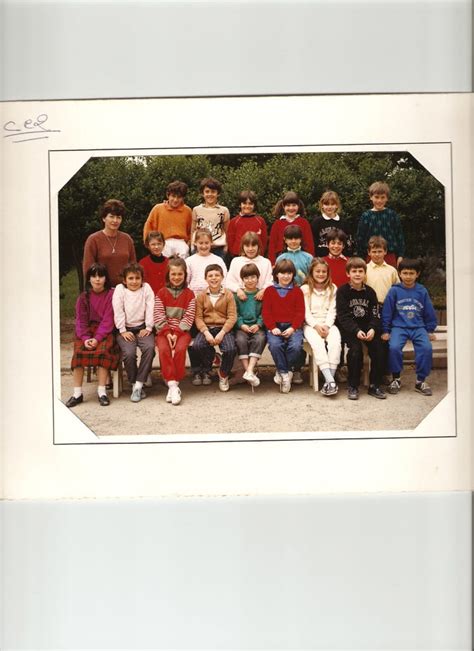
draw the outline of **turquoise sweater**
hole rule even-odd
[[[279,255],[276,262],[286,259],[291,260],[295,266],[297,272],[294,281],[297,286],[301,286],[305,282],[313,256],[300,248],[296,251],[292,251],[288,250]]]
[[[243,324],[250,326],[257,323],[261,327],[263,327],[263,320],[261,314],[262,302],[255,299],[257,292],[248,292],[244,290],[247,296],[247,300],[244,301],[240,300],[236,294],[234,296],[237,308],[237,312],[238,316],[235,328],[238,331]]]

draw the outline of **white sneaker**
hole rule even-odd
[[[142,390],[140,389],[135,389],[135,387],[132,391],[130,399],[133,402],[139,402],[142,398]]]
[[[172,402],[171,389],[172,388],[169,388],[166,397],[166,401],[167,403],[171,403]]]
[[[225,392],[229,391],[229,380],[228,376],[222,376],[220,372],[221,371],[218,371],[219,389],[224,392]]]
[[[260,380],[254,373],[247,371],[242,375],[243,379],[247,381],[251,386],[256,387],[260,385]]]
[[[178,386],[173,386],[170,388],[171,400],[172,405],[179,405],[181,401],[181,391]]]
[[[282,379],[282,377],[278,370],[276,370],[275,373],[273,380],[277,385],[281,385]]]
[[[291,389],[291,378],[290,373],[282,373],[281,376],[281,392],[284,393],[289,393]]]

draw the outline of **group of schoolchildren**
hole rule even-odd
[[[83,401],[82,386],[84,367],[98,367],[98,402],[103,406],[110,404],[106,391],[109,374],[122,360],[132,388],[131,402],[138,402],[145,397],[144,385],[150,373],[156,348],[159,356],[162,377],[167,387],[166,401],[177,406],[181,401],[180,381],[185,377],[186,353],[190,359],[193,386],[212,384],[215,365],[220,391],[227,391],[236,353],[244,368],[242,379],[254,388],[260,384],[257,365],[267,343],[275,365],[274,381],[283,393],[289,393],[293,384],[302,384],[301,369],[305,362],[304,339],[309,343],[323,378],[322,396],[334,396],[338,391],[336,373],[343,362],[347,346],[348,399],[358,400],[365,344],[370,358],[368,394],[381,400],[387,397],[381,379],[389,373],[388,392],[395,395],[400,389],[404,344],[411,339],[415,350],[416,378],[415,390],[424,395],[433,395],[426,380],[431,368],[436,315],[426,289],[416,281],[420,273],[420,261],[404,258],[404,239],[399,215],[386,206],[390,191],[386,182],[373,182],[368,192],[373,207],[362,214],[354,238],[348,223],[339,216],[341,202],[335,191],[325,191],[319,202],[320,214],[311,224],[305,217],[305,207],[296,193],[288,191],[274,208],[274,221],[269,233],[264,218],[256,213],[257,199],[253,190],[239,193],[240,213],[231,220],[229,210],[218,202],[221,186],[217,179],[207,178],[201,182],[202,203],[191,210],[185,203],[186,184],[178,180],[167,185],[167,200],[153,207],[144,226],[144,243],[150,253],[138,263],[127,264],[122,273],[123,282],[112,289],[105,265],[93,264],[86,273],[86,290],[78,298],[76,309],[76,337],[72,362],[74,391],[66,406],[73,407]],[[137,347],[142,351],[137,365]]]

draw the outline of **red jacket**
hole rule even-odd
[[[304,319],[305,311],[304,295],[300,288],[295,286],[283,297],[280,296],[275,286],[270,286],[265,290],[262,307],[262,316],[265,327],[269,330],[277,327],[277,323],[290,323],[295,330],[302,327]]]

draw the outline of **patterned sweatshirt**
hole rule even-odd
[[[337,324],[342,333],[354,336],[361,330],[366,333],[371,329],[375,329],[376,335],[380,334],[381,324],[379,314],[377,297],[374,290],[366,285],[359,290],[355,289],[348,283],[337,289],[336,301]]]
[[[400,219],[397,213],[392,208],[385,208],[379,211],[373,210],[368,210],[363,213],[360,218],[356,237],[358,254],[363,258],[367,258],[368,242],[371,236],[375,235],[382,236],[387,242],[387,252],[394,253],[397,257],[405,255],[405,241]]]
[[[418,283],[412,288],[406,287],[402,282],[391,287],[385,300],[382,311],[382,325],[384,333],[389,333],[393,327],[410,328],[425,328],[429,334],[436,330],[437,322],[436,314],[427,290],[424,286]]]
[[[170,287],[163,287],[155,297],[154,314],[154,321],[157,332],[162,333],[175,330],[190,331],[194,321],[196,309],[196,302],[194,294],[189,288],[183,287],[178,289]]]

